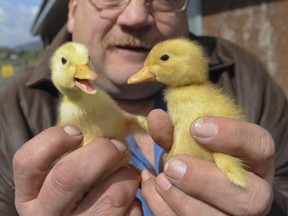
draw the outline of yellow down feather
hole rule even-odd
[[[201,117],[206,116],[221,116],[241,120],[245,120],[244,113],[231,97],[221,89],[209,81],[208,76],[208,60],[202,47],[196,43],[184,38],[177,38],[168,40],[160,43],[153,47],[146,59],[143,69],[129,78],[128,83],[137,83],[145,81],[156,81],[165,84],[167,87],[164,93],[167,104],[169,114],[174,125],[174,141],[168,157],[178,154],[188,154],[198,158],[214,161],[219,169],[225,174],[232,183],[243,188],[247,187],[247,172],[244,164],[242,160],[233,156],[226,154],[209,150],[198,144],[191,135],[190,130],[192,122]]]
[[[83,135],[83,139],[79,147],[87,144],[96,138],[101,137],[119,140],[126,144],[125,137],[134,133],[139,132],[147,131],[147,127],[146,118],[141,116],[131,115],[122,111],[111,97],[103,91],[95,87],[92,82],[97,78],[97,73],[91,70],[89,63],[89,57],[87,48],[82,44],[74,42],[68,42],[57,49],[51,59],[51,78],[53,83],[62,95],[58,109],[58,125],[71,125],[80,129]],[[130,158],[130,152],[127,156],[114,170],[127,165]]]

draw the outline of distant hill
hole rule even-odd
[[[0,77],[1,75],[1,65],[5,64],[18,65],[21,69],[21,71],[27,70],[27,69],[35,67],[35,65],[37,65],[40,58],[41,57],[44,50],[42,46],[42,42],[41,41],[37,41],[33,40],[35,41],[29,43],[17,46],[14,48],[4,47],[0,47]]]
[[[35,41],[24,44],[16,46],[13,50],[16,52],[26,51],[27,52],[38,50],[42,50],[43,49],[43,45],[41,41],[40,40],[36,40],[38,41]]]

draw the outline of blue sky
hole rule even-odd
[[[41,5],[43,0],[1,0],[0,3],[0,46],[14,47],[18,45],[24,44],[31,41],[39,39],[39,37],[33,37],[30,32],[32,24],[39,9]]]

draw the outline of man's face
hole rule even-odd
[[[181,36],[188,37],[187,17],[185,11],[176,13],[153,12],[145,6],[145,0],[131,0],[127,7],[122,10],[116,9],[99,10],[92,5],[89,0],[70,0],[69,8],[68,29],[73,34],[73,40],[85,44],[89,50],[91,60],[99,76],[97,84],[115,97],[129,98],[133,98],[149,96],[159,90],[162,86],[156,83],[152,83],[135,86],[128,86],[126,83],[129,77],[142,68],[146,57],[149,51],[157,42],[173,37]]]

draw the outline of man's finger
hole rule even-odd
[[[152,211],[154,215],[163,215],[172,216],[176,215],[176,214],[158,193],[155,186],[156,182],[156,176],[149,171],[148,169],[144,169],[141,174],[142,178],[142,192],[143,196],[149,207]]]
[[[71,126],[61,127],[57,126],[45,130],[23,145],[15,154],[13,158],[13,169],[15,182],[16,198],[17,202],[25,202],[29,201],[33,199],[37,196],[45,178],[51,167],[51,164],[63,154],[69,150],[70,150],[79,144],[82,138],[81,132],[77,129]]]
[[[168,114],[163,111],[164,110],[158,109],[154,109],[156,110],[151,111],[148,116],[148,124],[149,132],[154,141],[160,146],[165,149],[168,150],[170,149],[173,142],[173,134],[174,128],[171,120]]]
[[[77,215],[85,211],[89,215],[126,215],[130,212],[134,212],[133,216],[134,215],[141,215],[141,206],[136,201],[136,193],[140,183],[140,177],[138,173],[135,169],[127,168],[122,168],[116,172],[100,185],[99,185],[90,192],[76,209],[74,213]]]
[[[128,149],[125,145],[115,141],[111,143],[110,139],[98,138],[87,145],[75,150],[59,160],[49,173],[46,178],[38,196],[37,201],[42,208],[43,212],[48,215],[55,215],[64,209],[72,211],[75,206],[90,189],[95,183],[99,184],[103,177],[121,162],[128,154]],[[54,204],[51,206],[46,206],[47,200]]]
[[[263,128],[257,125],[226,118],[218,117],[205,117],[197,120],[192,124],[191,131],[192,135],[196,140],[197,142],[210,149],[216,151],[229,154],[243,159],[251,170],[258,175],[267,179],[271,178],[266,173],[272,173],[268,170],[273,170],[274,153],[274,142],[270,134]]]
[[[248,171],[247,179],[248,185],[246,188],[240,188],[231,183],[221,170],[220,171],[213,162],[199,159],[186,155],[177,155],[170,158],[165,166],[164,171],[165,175],[161,174],[158,176],[156,182],[160,189],[159,191],[165,200],[172,205],[176,201],[171,198],[176,191],[174,186],[178,189],[186,194],[212,206],[216,207],[225,211],[232,215],[241,215],[249,213],[249,215],[263,215],[268,211],[273,199],[273,193],[269,184],[264,180],[258,176]],[[180,205],[174,205],[178,212],[180,207]],[[204,215],[213,215],[207,213]],[[228,197],[230,199],[224,199]],[[177,201],[182,199],[177,199]]]

